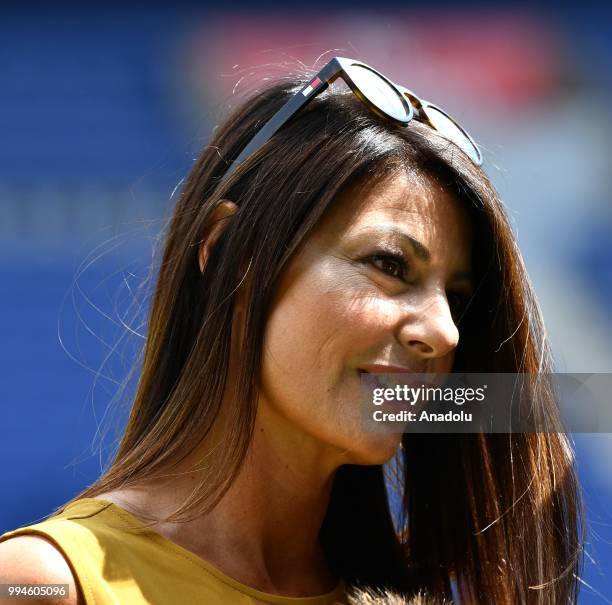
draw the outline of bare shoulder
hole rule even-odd
[[[19,598],[19,603],[28,604],[43,603],[47,605],[86,605],[69,565],[63,555],[52,542],[41,536],[31,535],[24,535],[10,538],[0,543],[0,584],[69,584],[68,597],[55,598],[51,597],[37,598],[33,597],[29,599]],[[16,598],[4,597],[0,596],[0,604],[14,605]]]

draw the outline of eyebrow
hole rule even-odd
[[[431,254],[429,250],[424,244],[401,229],[394,227],[371,226],[364,229],[362,231],[378,236],[393,236],[398,238],[410,247],[417,258],[427,263],[431,260]],[[473,273],[470,271],[458,271],[453,275],[453,279],[460,281],[473,281]]]

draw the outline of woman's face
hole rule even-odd
[[[361,371],[382,372],[400,368],[412,372],[450,372],[459,338],[456,321],[474,288],[470,277],[472,229],[467,216],[455,198],[430,176],[400,173],[368,191],[355,187],[336,202],[286,268],[267,324],[262,371],[260,413],[299,435],[302,440],[319,442],[338,455],[339,463],[380,464],[391,458],[399,444],[402,434],[362,432],[360,419]]]

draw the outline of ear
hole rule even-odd
[[[229,200],[223,199],[217,205],[213,211],[206,231],[200,244],[198,256],[200,272],[203,272],[211,252],[220,236],[229,223],[231,218],[238,210],[238,206],[233,202]]]

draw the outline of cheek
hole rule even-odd
[[[267,323],[264,356],[264,376],[268,385],[277,390],[281,385],[286,390],[292,387],[293,395],[325,386],[330,387],[330,377],[341,368],[346,354],[344,339],[346,334],[351,331],[358,322],[354,312],[347,308],[342,296],[320,280],[310,280],[305,279],[293,285],[275,305]]]
[[[264,405],[269,405],[303,430],[321,440],[344,449],[361,449],[360,443],[370,449],[366,442],[371,438],[360,434],[360,380],[356,370],[360,362],[371,359],[388,339],[393,313],[391,305],[371,290],[356,290],[356,279],[334,279],[323,271],[323,275],[309,274],[285,289],[274,306],[267,322],[261,385]],[[389,447],[385,445],[385,456]]]
[[[396,306],[371,288],[363,285],[359,288],[355,286],[355,279],[344,279],[322,272],[324,275],[308,274],[288,288],[276,302],[268,319],[266,330],[266,343],[264,353],[269,357],[270,369],[274,368],[277,377],[292,381],[302,388],[306,383],[313,387],[313,381],[324,376],[331,380],[347,369],[357,369],[350,364],[352,359],[364,360],[369,351],[374,351],[389,340],[397,312]]]

